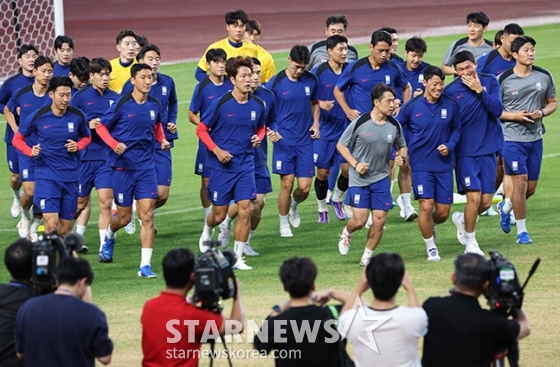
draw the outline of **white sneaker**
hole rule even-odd
[[[131,235],[135,233],[136,231],[136,215],[134,211],[133,210],[131,221],[125,226],[125,230],[127,234]]]
[[[218,241],[220,241],[222,249],[226,249],[228,247],[230,239],[231,231],[231,226],[226,224],[224,223],[226,222],[222,222],[219,226],[219,230]]]
[[[15,198],[14,197],[11,207],[11,215],[13,218],[17,218],[20,215],[21,211],[21,206],[20,201]]]
[[[457,238],[461,245],[466,245],[466,239],[465,235],[466,231],[464,225],[464,223],[461,223],[459,219],[461,213],[457,211],[452,214],[452,222],[454,223],[457,228]]]
[[[468,244],[465,247],[465,253],[473,253],[481,255],[481,256],[485,256],[484,252],[480,249],[478,244],[475,240],[475,242]]]
[[[233,268],[239,270],[252,270],[253,268],[245,263],[243,256],[242,258],[239,258]]]
[[[352,219],[353,217],[353,210],[352,206],[344,204],[344,210],[346,214],[347,219]]]
[[[280,227],[280,237],[284,237],[286,238],[293,237],[293,234],[290,227],[288,226],[286,227]]]
[[[351,237],[346,236],[344,233],[340,235],[340,238],[338,244],[339,253],[344,256],[348,254],[350,246],[351,238]]]
[[[245,248],[244,246],[243,254],[247,256],[259,256],[259,253],[255,251],[249,243],[246,243]]]
[[[401,218],[405,218],[405,216],[404,203],[401,195],[400,194],[397,198],[396,202],[400,209],[400,213],[399,214]]]
[[[489,216],[496,216],[500,214],[494,209],[493,205],[491,205],[486,212],[486,215]]]
[[[30,232],[29,235],[29,239],[31,242],[35,242],[38,241],[38,233],[36,232]]]
[[[370,262],[371,258],[369,257],[362,257],[360,260],[359,266],[360,265],[362,267],[366,267]]]
[[[28,238],[29,236],[29,230],[30,224],[28,219],[23,215],[22,216],[17,226],[18,232],[20,238]]]
[[[300,216],[298,212],[297,207],[295,208],[290,208],[289,215],[288,214],[290,224],[295,228],[297,228],[300,226],[301,222]]]
[[[368,218],[368,219],[365,226],[367,228],[365,229],[370,229],[371,225],[372,227],[373,221],[372,214],[370,211]]]
[[[404,208],[404,220],[408,222],[418,218],[418,214],[412,206],[408,206]]]
[[[209,248],[209,246],[204,245],[204,242],[213,240],[212,239],[212,235],[210,234],[205,230],[203,230],[201,236],[199,240],[199,249],[201,253],[202,253],[206,252]]]
[[[434,247],[427,250],[427,254],[428,254],[427,260],[431,262],[437,262],[441,261],[441,256],[440,258],[439,253],[437,247]]]

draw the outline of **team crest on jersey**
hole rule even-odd
[[[388,134],[387,137],[387,143],[392,143],[393,141],[393,139],[392,134]]]
[[[310,96],[310,88],[309,86],[305,86],[305,92],[306,96]]]
[[[114,103],[114,100],[111,99],[109,100],[110,106]]]
[[[68,122],[68,132],[74,132],[74,123],[72,122]]]
[[[150,110],[150,114],[151,120],[155,120],[155,112],[154,110]]]
[[[256,119],[256,111],[251,111],[251,121],[255,121]]]
[[[542,90],[542,86],[541,82],[537,82],[536,85],[536,87],[538,91]]]
[[[441,112],[441,117],[442,119],[446,119],[447,117],[447,109],[442,109]]]
[[[167,94],[167,88],[166,86],[162,86],[162,96],[166,96]]]
[[[391,79],[390,75],[385,75],[385,84],[390,85],[391,81]]]
[[[424,76],[425,75],[421,74],[418,76],[418,83],[422,83],[424,80]]]

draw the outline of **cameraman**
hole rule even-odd
[[[525,312],[521,310],[514,310],[514,320],[509,320],[504,316],[481,308],[478,299],[489,285],[490,267],[487,260],[478,254],[468,253],[459,256],[455,261],[455,272],[450,276],[455,287],[451,294],[445,297],[432,297],[425,301],[423,307],[428,316],[429,324],[428,332],[424,339],[424,343],[422,363],[423,367],[446,367],[450,366],[459,367],[485,367],[489,366],[498,347],[510,345],[516,341],[528,336],[530,332],[529,320]]]
[[[0,366],[4,367],[13,366],[23,366],[24,363],[18,359],[15,352],[14,335],[16,316],[19,309],[24,302],[36,295],[36,291],[33,289],[30,281],[32,272],[32,243],[26,239],[19,239],[8,247],[5,252],[4,262],[13,279],[7,284],[0,284]]]
[[[15,337],[15,347],[18,357],[25,362],[25,366],[32,366],[49,365],[62,367],[87,366],[95,366],[95,359],[105,365],[110,363],[114,344],[108,336],[108,327],[105,315],[98,307],[82,300],[88,292],[89,286],[93,280],[93,273],[89,263],[84,259],[72,257],[66,257],[60,260],[57,269],[58,288],[54,293],[31,299],[22,306],[17,315]]]
[[[226,320],[221,314],[198,308],[194,305],[187,302],[186,295],[193,286],[195,258],[191,250],[186,248],[176,248],[167,253],[162,264],[166,288],[159,296],[148,300],[144,306],[141,318],[142,328],[142,334],[143,366],[177,366],[182,365],[197,366],[200,353],[201,341],[204,331],[211,332],[210,339],[218,333],[222,337],[226,332]],[[240,333],[244,322],[244,313],[238,284],[236,297],[234,297],[230,320],[235,320],[241,327],[234,330]],[[208,324],[209,329],[205,330]]]

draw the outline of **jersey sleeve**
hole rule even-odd
[[[18,132],[25,137],[29,137],[32,133],[38,131],[32,122],[35,115],[35,113],[31,113],[24,121],[20,121]]]
[[[398,150],[406,147],[406,141],[404,135],[402,126],[398,123],[397,127],[398,133],[396,138],[394,142],[394,146],[396,150]]]
[[[546,98],[552,98],[556,96],[557,95],[554,80],[552,76],[553,75],[549,75],[550,81],[550,83],[546,91]]]
[[[410,106],[412,100],[405,102],[402,107],[401,107],[397,116],[396,117],[397,120],[403,128],[407,128],[408,125],[410,121],[410,112],[412,108]]]
[[[19,105],[16,99],[17,93],[11,96],[11,97],[5,105],[14,115],[16,114],[16,110]]]
[[[344,92],[345,90],[351,86],[353,79],[351,70],[352,72],[354,64],[354,63],[352,63],[345,68],[341,74],[339,79],[337,83],[337,86],[340,90]]]
[[[477,73],[484,73],[484,70],[486,66],[488,57],[489,54],[486,54],[482,56],[477,60],[477,70],[476,68]]]
[[[448,66],[452,66],[452,61],[451,59],[453,55],[453,50],[457,41],[456,41],[451,44],[446,53],[443,60],[443,64],[447,65]]]
[[[108,326],[106,318],[104,314],[101,310],[97,311],[96,316],[91,325],[93,330],[92,341],[92,345],[93,353],[96,358],[100,357],[104,357],[112,354],[113,350],[113,344],[112,340],[108,337]]]
[[[398,75],[396,79],[395,77],[395,85],[400,88],[404,89],[407,86],[408,82],[408,78],[407,78],[405,73],[402,68],[398,63],[395,63],[396,66],[398,71]]]
[[[273,131],[277,131],[278,128],[276,110],[276,100],[274,95],[270,96],[272,97],[270,103],[266,107],[267,117],[267,121],[266,125]]]
[[[210,129],[214,127],[215,127],[216,124],[218,120],[218,115],[217,106],[220,99],[216,99],[208,108],[201,117],[200,121],[206,126]]]
[[[492,77],[491,76],[488,87],[482,91],[480,98],[482,99],[482,103],[488,112],[489,111],[495,118],[499,118],[503,111],[503,108],[501,92],[496,78]]]
[[[109,108],[103,115],[100,120],[100,122],[108,129],[106,130],[111,130],[119,120],[119,114],[117,110],[116,109],[119,104],[118,102],[114,102]]]
[[[167,121],[164,121],[165,123],[169,122],[176,123],[178,114],[178,101],[175,84],[173,80],[171,78],[170,83],[170,92],[168,102],[168,116]]]
[[[455,106],[453,110],[452,116],[451,127],[451,133],[448,140],[445,144],[449,151],[453,151],[456,145],[460,138],[461,134],[461,125],[462,123],[460,114],[460,110],[458,104],[454,101]]]
[[[194,113],[197,114],[200,112],[201,108],[201,101],[199,87],[200,89],[200,83],[195,86],[191,99],[189,110]]]
[[[85,115],[83,113],[80,117],[80,123],[78,127],[78,132],[80,137],[90,137],[91,135],[91,130],[90,130],[88,122]]]
[[[358,120],[356,119],[348,125],[348,126],[341,136],[338,142],[348,148],[352,148],[354,144],[355,138],[355,133],[354,135],[355,127],[356,125]]]
[[[11,92],[10,86],[10,82],[4,82],[0,88],[0,114],[1,112],[3,115],[3,111],[5,106],[8,102],[10,98]]]

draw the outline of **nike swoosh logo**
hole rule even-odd
[[[290,91],[286,91],[282,93],[284,94],[282,95],[286,95],[290,93]]]
[[[158,193],[155,192],[151,192],[151,195],[156,195]]]
[[[216,96],[214,95],[210,95],[212,96],[208,96],[208,99],[212,99]]]
[[[228,117],[231,117],[235,115],[236,114],[228,114]]]
[[[91,105],[95,103],[93,102],[87,102],[87,105]]]
[[[370,79],[368,78],[366,79],[362,79],[362,83],[364,83],[368,81]]]
[[[416,113],[415,116],[418,117],[424,114],[422,113]]]
[[[47,129],[51,127],[53,125],[44,125],[44,129]]]
[[[135,116],[135,114],[128,114],[128,116],[129,118]]]
[[[29,107],[33,105],[31,104],[25,104],[23,106],[25,107]]]
[[[369,134],[365,134],[366,137],[371,137],[372,135],[370,132]]]
[[[458,99],[462,98],[464,94],[460,94],[462,95],[457,95],[456,98]]]
[[[504,72],[502,71],[504,70],[499,70],[495,73],[498,75]]]
[[[329,88],[333,86],[333,84],[326,84],[326,88]]]

